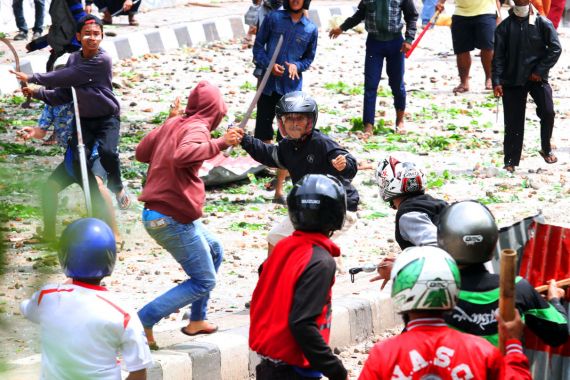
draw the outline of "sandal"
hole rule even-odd
[[[506,165],[504,168],[507,172],[512,173],[516,172],[515,171],[515,167],[511,165]]]
[[[461,84],[459,85],[453,89],[453,92],[455,95],[468,92],[469,90],[469,88],[465,87]]]
[[[265,190],[270,191],[274,191],[277,183],[277,178],[275,177],[268,182],[263,186],[265,186]]]
[[[121,192],[116,194],[116,200],[118,205],[121,210],[125,210],[129,208],[131,203],[131,201],[128,192],[124,189],[122,189]]]
[[[131,12],[128,16],[128,21],[130,26],[139,26],[139,22],[135,19],[135,14],[131,14]]]
[[[275,196],[272,200],[272,203],[282,205],[287,205],[287,200],[285,196],[283,195],[279,196]]]
[[[218,331],[218,326],[212,324],[213,327],[211,328],[199,330],[194,333],[191,333],[186,330],[186,326],[181,328],[180,331],[184,334],[188,336],[194,336],[202,334],[207,334],[205,335],[212,334]]]
[[[549,152],[547,155],[543,150],[541,150],[538,152],[547,164],[553,164],[557,162],[558,160],[556,156],[555,156],[553,152]]]

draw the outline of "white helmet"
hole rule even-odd
[[[388,155],[384,160],[379,162],[376,172],[376,179],[379,187],[380,195],[384,201],[389,202],[396,198],[407,195],[418,194],[423,194],[425,190],[426,178],[424,170],[411,159],[407,157],[403,156]]]
[[[411,247],[404,250],[395,261],[391,274],[392,284],[392,298],[396,312],[403,313],[414,310],[450,310],[455,306],[459,292],[460,284],[460,277],[459,270],[453,258],[442,249],[430,246]]]

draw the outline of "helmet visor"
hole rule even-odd
[[[312,131],[313,126],[311,114],[303,113],[286,113],[281,116],[278,121],[278,124],[280,132],[283,137],[288,139],[295,140],[299,139],[308,134]]]

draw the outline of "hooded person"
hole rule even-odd
[[[170,253],[190,278],[176,286],[143,307],[138,313],[152,350],[158,348],[152,333],[152,328],[158,321],[185,306],[191,304],[190,323],[180,330],[186,335],[209,334],[217,331],[217,327],[206,321],[207,304],[210,292],[216,285],[216,274],[221,263],[223,254],[222,246],[217,238],[207,231],[199,220],[205,199],[205,185],[198,176],[198,172],[204,161],[212,158],[224,149],[239,142],[242,135],[241,129],[230,129],[221,138],[212,139],[211,132],[217,128],[227,111],[227,107],[218,88],[206,81],[201,81],[190,93],[187,106],[183,115],[170,118],[161,126],[155,129],[142,139],[136,150],[136,160],[149,164],[146,183],[139,200],[145,203],[142,218],[145,229],[156,242]]]

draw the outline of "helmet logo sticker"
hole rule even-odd
[[[416,283],[424,265],[425,258],[421,258],[412,261],[402,268],[399,273],[397,273],[392,289],[392,295],[395,295],[407,289],[411,289]]]
[[[315,158],[313,154],[310,154],[306,156],[306,159],[308,163],[313,164],[315,159]]]
[[[445,308],[450,304],[447,292],[447,286],[445,281],[433,281],[430,283],[437,283],[438,289],[430,291],[426,298],[424,302],[424,306],[431,308]],[[433,287],[428,282],[428,287]]]
[[[318,199],[302,199],[301,202],[301,204],[317,204],[317,205],[321,203],[322,202]]]
[[[483,242],[484,239],[482,235],[464,235],[462,240],[467,246],[472,245]]]

